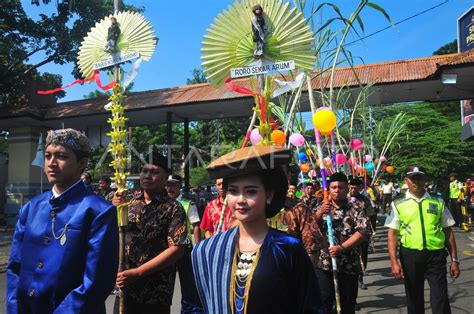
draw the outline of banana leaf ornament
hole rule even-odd
[[[275,62],[294,60],[296,68],[312,71],[315,62],[314,43],[314,35],[302,13],[295,7],[291,8],[290,3],[276,0],[243,0],[237,1],[226,10],[220,13],[208,30],[202,43],[202,66],[207,79],[213,86],[218,87],[222,85],[229,76],[231,68],[247,66],[253,63],[256,59],[261,58]],[[255,25],[253,8],[258,5],[262,8],[265,28],[263,43],[263,55],[256,57],[253,25]]]

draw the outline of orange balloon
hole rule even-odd
[[[391,174],[394,172],[394,167],[392,166],[387,166],[386,169],[387,172]]]
[[[330,135],[332,131],[328,131],[330,132],[320,132],[321,134],[325,136],[329,136]]]
[[[308,172],[309,172],[310,168],[310,165],[308,164],[303,164],[300,166],[300,170],[305,173]]]
[[[270,137],[274,144],[277,145],[282,146],[285,144],[286,138],[285,134],[283,131],[279,130],[275,130],[271,133]]]

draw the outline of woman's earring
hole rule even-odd
[[[269,206],[271,204],[271,200],[269,199],[267,199],[266,202]]]

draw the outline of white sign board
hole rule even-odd
[[[260,64],[252,65],[246,67],[232,68],[231,71],[231,78],[237,78],[262,74],[265,74],[275,72],[280,72],[287,71],[295,69],[295,62],[292,60],[286,61],[271,63],[264,62]]]
[[[123,53],[115,54],[110,58],[96,62],[93,67],[94,70],[97,70],[108,67],[128,61],[132,60],[139,57],[140,55],[138,51],[134,51],[136,52],[127,53]]]

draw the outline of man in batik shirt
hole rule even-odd
[[[301,239],[313,264],[321,290],[321,297],[327,313],[331,313],[335,299],[331,257],[336,256],[339,275],[338,282],[342,309],[343,313],[354,313],[357,294],[358,276],[360,269],[360,262],[357,248],[360,242],[370,234],[369,230],[368,219],[363,211],[357,208],[357,204],[351,203],[347,199],[348,189],[348,181],[346,175],[339,173],[335,173],[329,179],[329,191],[330,201],[325,202],[315,208],[310,208],[303,203],[298,204],[290,214],[288,233]],[[332,214],[333,222],[334,246],[329,248],[327,221],[328,214]]]
[[[215,185],[217,189],[218,194],[217,198],[211,201],[206,205],[201,223],[200,228],[205,231],[205,238],[209,238],[213,236],[217,231],[221,216],[222,212],[225,195],[222,185],[222,179],[217,179]],[[231,227],[232,220],[232,214],[228,206],[225,210],[222,228],[221,232],[225,231]]]
[[[155,153],[152,162],[143,166],[140,175],[140,183],[143,193],[132,201],[129,206],[127,231],[126,238],[127,270],[118,273],[116,285],[125,290],[126,313],[170,313],[170,309],[175,283],[176,268],[175,263],[184,255],[185,247],[190,244],[187,233],[185,212],[181,204],[167,195],[165,187],[170,172],[168,166],[167,158]],[[112,201],[116,206],[125,201],[117,194]]]

